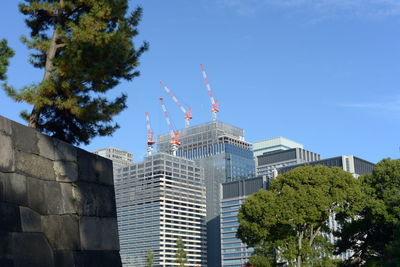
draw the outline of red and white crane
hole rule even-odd
[[[192,113],[192,108],[188,108],[188,110],[186,110],[182,104],[179,101],[168,87],[161,81],[160,82],[161,86],[165,89],[166,92],[170,95],[173,100],[178,106],[185,115],[184,120],[185,118],[185,128],[188,128],[190,125],[190,121],[192,118],[191,111]]]
[[[147,136],[147,151],[149,156],[151,155],[153,150],[153,146],[155,143],[153,136],[154,132],[154,131],[151,130],[150,118],[149,117],[149,112],[145,112],[146,118]]]
[[[205,83],[208,91],[212,106],[211,110],[212,112],[212,120],[215,121],[217,117],[217,112],[219,112],[218,103],[218,101],[214,99],[213,95],[209,82],[208,78],[203,65],[201,63],[200,66]]]
[[[175,157],[176,155],[176,151],[177,151],[180,144],[179,137],[180,134],[179,131],[175,131],[173,126],[170,120],[169,115],[166,108],[163,98],[160,98],[160,101],[165,118],[170,131],[171,136],[171,140],[170,142],[172,146],[172,152]]]

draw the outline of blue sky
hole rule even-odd
[[[139,160],[145,155],[146,138],[145,111],[150,111],[153,129],[157,135],[168,131],[158,99],[164,97],[172,120],[176,128],[184,128],[183,115],[158,83],[162,79],[182,102],[193,108],[192,125],[211,120],[210,102],[198,64],[204,64],[216,99],[220,102],[219,119],[245,129],[246,140],[252,142],[279,136],[283,136],[304,144],[306,149],[319,153],[325,158],[340,155],[355,155],[375,163],[385,157],[400,158],[400,1],[382,0],[210,0],[187,1],[183,0],[165,1],[144,0],[130,2],[131,6],[141,5],[144,9],[143,19],[139,27],[140,35],[136,40],[137,44],[146,39],[150,44],[150,50],[142,56],[140,68],[142,75],[131,82],[123,82],[109,94],[110,98],[123,92],[128,94],[128,109],[114,119],[122,126],[112,137],[97,137],[83,149],[91,150],[112,146],[134,152],[134,157]],[[2,1],[0,12],[0,38],[7,38],[17,54],[12,60],[8,75],[10,83],[18,88],[41,80],[43,71],[34,69],[27,63],[27,50],[19,41],[20,35],[29,34],[17,9],[17,1]],[[27,105],[14,102],[0,91],[0,114],[16,121],[23,123],[18,114],[22,109],[31,109]]]

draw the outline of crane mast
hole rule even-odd
[[[180,144],[179,137],[180,133],[177,131],[175,131],[170,120],[169,115],[166,108],[163,98],[160,98],[160,102],[162,107],[167,124],[168,125],[171,136],[171,140],[170,142],[172,146],[172,152],[175,157],[176,155],[176,151],[177,151]]]
[[[161,81],[160,82],[161,86],[164,88],[166,92],[170,95],[173,100],[185,115],[184,117],[185,121],[185,128],[188,128],[190,125],[190,121],[192,118],[191,111],[192,113],[192,108],[188,108],[188,110],[186,110],[169,88]]]
[[[149,156],[151,155],[153,150],[153,146],[155,143],[153,136],[154,132],[154,131],[151,130],[150,118],[149,117],[149,112],[145,112],[146,119],[147,135],[147,151]]]
[[[217,112],[219,112],[218,101],[214,99],[213,95],[209,82],[208,78],[203,65],[201,63],[200,66],[205,83],[208,91],[212,106],[211,110],[212,112],[212,120],[215,121],[217,117]]]

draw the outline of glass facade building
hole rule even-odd
[[[259,177],[243,180],[226,183],[222,184],[221,187],[222,194],[220,211],[221,217],[220,223],[221,231],[221,267],[241,267],[247,262],[253,251],[253,248],[247,248],[247,246],[241,242],[241,240],[235,237],[239,224],[237,218],[240,206],[248,196],[256,192],[261,189],[267,189],[268,185],[268,179],[265,177]]]
[[[206,218],[207,224],[207,240],[208,246],[207,251],[208,265],[214,267],[219,267],[221,263],[220,246],[220,202],[221,196],[220,185],[225,182],[241,180],[255,176],[255,165],[251,143],[244,141],[244,131],[242,129],[220,121],[214,121],[186,128],[180,131],[180,138],[181,144],[177,152],[178,156],[196,161],[204,170],[206,193],[207,214]],[[171,152],[170,134],[158,136],[157,145],[158,152]]]
[[[291,148],[293,149],[282,150],[267,152],[257,157],[257,175],[265,175],[271,178],[275,176],[276,169],[283,167],[302,163],[315,161],[321,159],[321,156],[319,154],[299,148]]]
[[[175,262],[176,240],[181,237],[184,243],[188,261],[186,267],[207,266],[206,251],[206,231],[205,218],[206,214],[204,176],[203,170],[193,161],[161,153],[152,156],[148,156],[143,162],[131,164],[118,169],[115,184],[121,259],[124,267],[132,267],[145,266],[146,255],[148,250],[152,250],[154,254],[154,267],[167,267],[179,265]]]

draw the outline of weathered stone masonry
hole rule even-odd
[[[121,267],[121,262],[119,252],[119,245],[112,168],[112,162],[106,159],[42,134],[31,128],[24,126],[0,116],[0,266],[9,267]]]

